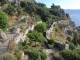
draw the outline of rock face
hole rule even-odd
[[[5,42],[8,38],[5,33],[1,30],[0,31],[0,36]]]

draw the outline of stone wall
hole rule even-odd
[[[46,38],[49,39],[50,39],[50,33],[53,29],[55,25],[57,22],[53,22],[53,23],[50,28],[46,31]]]

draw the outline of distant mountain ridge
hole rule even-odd
[[[76,25],[76,26],[80,26],[80,9],[66,9],[65,12],[69,14],[73,22],[74,21]]]

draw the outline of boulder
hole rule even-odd
[[[57,48],[58,46],[61,50],[65,50],[63,49],[68,50],[69,49],[69,45],[65,43],[58,41],[56,42]]]

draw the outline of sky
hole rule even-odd
[[[50,7],[52,4],[53,3],[56,5],[60,5],[62,7],[60,8],[67,9],[80,9],[80,0],[36,0],[34,1],[40,2],[46,4],[47,7]]]

